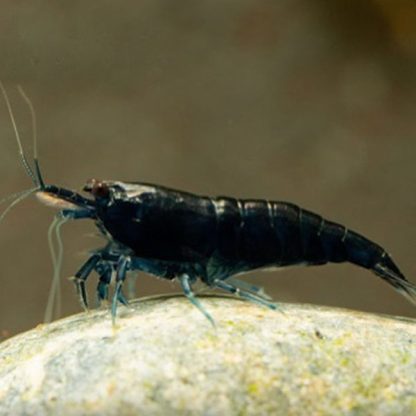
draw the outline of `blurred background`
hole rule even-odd
[[[412,0],[338,0],[312,0],[167,1],[157,0],[125,1],[17,2],[10,0],[0,3],[0,78],[8,90],[27,153],[33,151],[29,109],[15,90],[20,83],[32,100],[37,113],[40,159],[47,182],[78,190],[89,177],[152,182],[203,194],[287,200],[348,226],[386,247],[408,278],[416,283],[415,241],[416,221],[416,3]],[[53,270],[46,235],[55,212],[31,197],[15,207],[0,225],[0,336],[4,338],[42,323]],[[251,273],[246,279],[263,286],[276,300],[331,305],[381,313],[416,317],[416,309],[371,272],[348,264]],[[87,257],[88,250],[101,245],[91,221],[78,221],[62,226],[65,253],[62,272],[63,316],[81,311],[72,283],[68,279]],[[17,148],[5,103],[0,99],[1,196],[32,187],[17,157]],[[137,281],[137,296],[178,291],[177,285],[141,274]],[[89,298],[95,300],[96,276],[90,277]]]

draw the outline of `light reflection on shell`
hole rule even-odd
[[[44,203],[44,204],[53,208],[60,209],[80,210],[82,208],[57,196],[48,192],[40,191],[35,194],[36,195],[40,202]]]

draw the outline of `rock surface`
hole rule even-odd
[[[109,311],[102,310],[76,315],[47,325],[43,325],[0,344],[0,415],[29,415],[55,414],[64,415],[283,415],[416,415],[416,320],[387,317],[351,311],[304,305],[281,304],[282,314],[236,299],[210,296],[200,299],[216,321],[217,329],[213,328],[207,319],[183,297],[150,298],[133,302],[128,308],[120,308],[116,328],[112,328]]]

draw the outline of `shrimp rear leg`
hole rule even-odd
[[[257,304],[267,307],[274,310],[278,309],[277,303],[270,302],[261,297],[240,288],[232,284],[230,284],[221,280],[215,280],[213,286],[233,294]]]
[[[248,291],[265,300],[267,300],[271,301],[273,299],[265,292],[263,287],[259,287],[250,283],[231,277],[226,279],[228,283],[241,290]]]
[[[187,274],[182,274],[179,278],[180,283],[185,295],[191,303],[199,309],[205,317],[209,320],[211,324],[215,327],[215,322],[211,315],[207,312],[200,302],[196,297],[191,287],[191,283],[195,281],[197,279],[193,279]]]

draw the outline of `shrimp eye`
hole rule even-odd
[[[109,196],[109,187],[105,184],[101,182],[99,182],[95,184],[92,189],[92,193],[95,197],[106,198]]]
[[[84,191],[90,192],[94,197],[99,198],[104,198],[108,197],[110,192],[109,189],[108,184],[107,186],[104,182],[94,179],[92,179],[88,181],[84,187]]]

